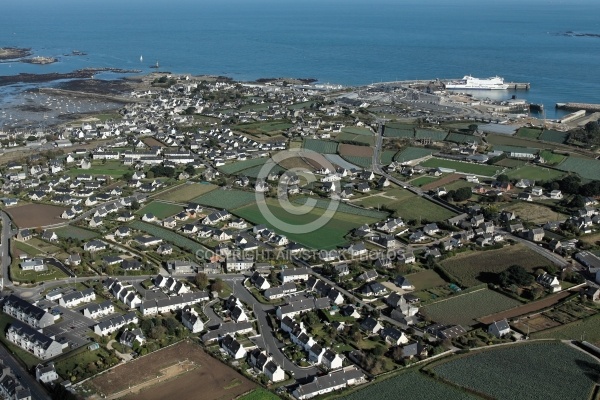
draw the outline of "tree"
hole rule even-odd
[[[195,173],[195,169],[193,165],[189,164],[189,166],[188,164],[184,170],[187,173],[191,176],[193,176]]]
[[[139,201],[135,200],[132,201],[130,206],[131,210],[138,210],[140,208],[140,204]]]
[[[380,344],[376,346],[375,346],[372,351],[372,354],[377,357],[380,357],[384,355],[386,351],[386,347]]]
[[[209,280],[207,274],[200,272],[195,275],[194,282],[198,288],[202,289],[207,287],[209,282]]]
[[[146,173],[146,177],[149,179],[153,179],[155,176],[154,172],[150,170]]]
[[[527,286],[533,283],[534,277],[526,271],[524,268],[518,265],[512,265],[504,271],[500,273],[498,279],[501,286],[506,287],[512,285],[523,286]]]
[[[501,174],[497,176],[496,180],[499,182],[503,183],[508,182],[510,181],[509,177],[505,174]]]
[[[126,181],[128,181],[132,179],[133,175],[131,172],[127,172],[123,174],[123,179]]]
[[[472,195],[472,191],[470,187],[463,187],[454,191],[454,196],[453,194],[454,201],[460,202],[463,201],[470,199]]]
[[[213,283],[211,286],[211,291],[221,292],[224,288],[224,283],[221,278],[217,278]]]
[[[163,339],[167,331],[167,330],[164,326],[160,325],[156,326],[154,326],[150,331],[150,335],[148,336],[152,339],[159,340]]]
[[[581,180],[578,176],[574,175],[568,175],[558,181],[561,192],[562,191],[569,194],[574,194],[578,193],[580,186]]]

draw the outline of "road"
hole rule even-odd
[[[280,349],[281,343],[274,337],[272,329],[268,321],[267,313],[274,310],[273,306],[261,304],[247,289],[244,285],[245,278],[235,278],[231,279],[227,278],[225,280],[231,285],[235,295],[241,300],[247,304],[251,305],[261,334],[253,340],[255,344],[270,353],[277,364],[285,370],[292,372],[296,380],[303,380],[315,375],[320,371],[315,367],[307,367],[305,368],[299,367],[287,359]]]
[[[27,371],[21,364],[17,362],[10,352],[2,345],[0,345],[0,358],[5,365],[9,367],[18,378],[22,386],[30,390],[33,399],[38,400],[50,400],[51,398],[44,389]]]
[[[12,261],[10,253],[10,240],[17,232],[11,230],[11,221],[9,217],[4,211],[0,212],[0,217],[2,221],[2,230],[0,236],[0,253],[2,273],[3,283],[4,286],[11,288],[13,287],[10,277],[9,271],[10,267]]]

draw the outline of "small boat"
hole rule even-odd
[[[155,65],[151,66],[150,67],[150,68],[154,68],[158,69],[159,67],[159,62],[157,61]]]
[[[143,62],[143,57],[141,54],[140,58],[140,62]]]

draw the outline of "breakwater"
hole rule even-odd
[[[556,103],[556,108],[558,109],[569,110],[579,110],[592,111],[597,112],[595,111],[600,111],[600,104],[586,103],[577,103],[569,102],[567,103]]]

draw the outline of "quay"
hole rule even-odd
[[[402,86],[411,88],[420,89],[428,87],[436,87],[443,88],[447,83],[460,80],[461,79],[440,79],[418,80],[406,80],[402,81],[382,82],[376,82],[366,86],[368,87],[383,86]],[[504,82],[509,87],[505,90],[529,90],[531,86],[530,83],[518,82]]]
[[[579,110],[592,111],[596,112],[600,111],[600,104],[584,103],[573,103],[570,102],[566,103],[556,103],[556,108],[558,109],[569,110]]]

